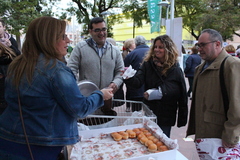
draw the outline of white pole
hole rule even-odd
[[[171,4],[170,2],[171,6],[170,12],[171,10],[170,17],[170,36],[172,39],[173,41],[174,39],[174,7],[175,3],[174,5],[174,0],[171,0]]]
[[[171,0],[171,20],[175,19],[174,18],[174,7],[175,3],[174,5],[175,1],[173,0]]]

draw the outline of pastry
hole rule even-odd
[[[141,131],[137,128],[136,128],[132,130],[137,134],[135,135],[138,135],[143,132]]]
[[[145,132],[143,132],[147,138],[148,137],[153,135],[151,133],[147,131],[147,132],[144,133]]]
[[[159,141],[156,143],[157,146],[161,146],[165,144],[161,141]]]
[[[150,140],[152,140],[156,138],[157,137],[152,136],[148,136],[150,137],[146,137]]]
[[[148,146],[148,150],[151,152],[153,152],[157,151],[157,145],[153,143]]]
[[[147,147],[151,144],[153,144],[153,141],[151,140],[147,140],[145,144],[146,148]]]
[[[119,133],[115,132],[112,132],[111,135],[112,137],[117,134]]]
[[[140,131],[138,128],[134,128],[133,131],[135,132]]]
[[[139,140],[143,137],[147,137],[142,133],[140,133],[137,137],[138,141]]]
[[[136,133],[132,131],[130,131],[128,132],[129,138],[136,138]]]
[[[165,145],[161,145],[163,146],[159,146],[158,150],[161,151],[165,151],[169,150],[167,146]]]
[[[142,143],[144,146],[147,140],[148,142],[148,140],[144,135],[141,139],[140,137],[140,141],[139,139],[140,143]]]
[[[118,141],[122,140],[122,136],[118,133],[111,133],[112,138],[116,141]]]
[[[126,131],[127,133],[132,132],[134,131],[130,129],[127,129]]]
[[[153,141],[153,143],[157,144],[158,141],[160,141],[156,138],[155,138],[151,141]]]
[[[148,130],[146,128],[139,128],[140,131]]]
[[[129,134],[128,133],[124,131],[119,131],[121,132],[117,132],[123,137],[121,138],[125,140],[129,138]]]

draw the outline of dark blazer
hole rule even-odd
[[[194,77],[194,71],[196,67],[200,64],[201,64],[201,57],[196,53],[191,54],[187,59],[186,62],[186,66],[184,70],[185,76],[188,77]]]
[[[149,46],[145,45],[138,45],[133,51],[128,54],[124,60],[124,63],[125,67],[129,67],[130,65],[134,68],[132,69],[138,70],[143,61],[144,56],[145,56],[149,49]],[[126,99],[137,98],[143,98],[144,88],[144,86],[143,86],[140,88],[136,89],[134,88],[130,85],[126,84]]]

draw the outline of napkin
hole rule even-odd
[[[127,68],[127,69],[122,76],[124,78],[122,79],[130,78],[134,76],[136,72],[137,71],[133,69],[131,65]]]

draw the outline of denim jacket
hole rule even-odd
[[[29,84],[24,75],[21,81],[19,88],[21,107],[27,136],[30,144],[49,146],[59,146],[77,143],[79,138],[77,126],[77,119],[82,118],[93,112],[104,104],[102,91],[94,91],[89,97],[85,97],[81,94],[76,82],[75,76],[65,63],[57,60],[50,60],[50,62],[46,64],[45,56],[41,54],[38,59],[31,84]],[[25,136],[22,128],[22,124],[19,112],[18,97],[18,93],[15,87],[11,83],[11,78],[7,77],[6,84],[5,96],[8,106],[4,113],[0,117],[0,137],[4,139],[20,143],[25,143]],[[55,66],[53,67],[54,62]]]

